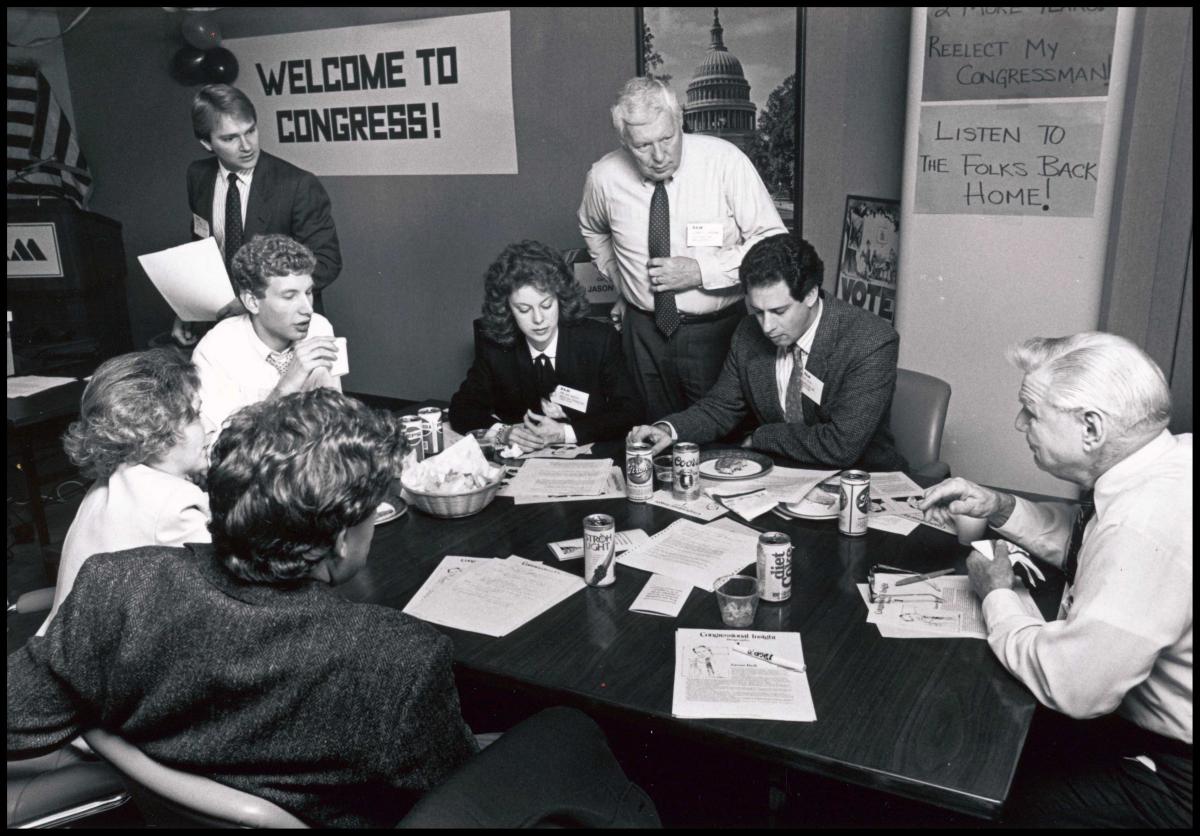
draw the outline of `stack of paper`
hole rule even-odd
[[[405,613],[435,624],[497,637],[506,635],[585,587],[584,581],[578,577],[538,562],[514,556],[504,559],[489,559],[446,557],[404,609]]]
[[[735,573],[757,560],[757,533],[744,533],[727,528],[701,524],[681,518],[650,538],[646,544],[626,552],[617,558],[617,563],[685,581],[706,591],[711,591],[716,581],[724,575]]]
[[[705,488],[705,493],[714,498],[720,498],[723,504],[745,519],[753,519],[782,503],[797,503],[822,481],[839,471],[775,467],[767,474],[754,479],[725,482]]]
[[[613,466],[609,470],[608,481],[602,493],[595,495],[571,495],[513,494],[511,482],[503,487],[497,495],[510,497],[516,505],[539,503],[624,498],[626,494],[624,478],[621,467]]]
[[[522,500],[542,502],[581,498],[603,498],[611,492],[614,466],[611,458],[602,459],[574,460],[550,458],[535,458],[525,462],[499,495],[512,497],[520,505]]]
[[[895,582],[911,575],[877,573],[875,577],[877,601],[870,603],[868,584],[859,584],[858,588],[868,608],[867,622],[875,624],[885,638],[988,638],[979,599],[970,587],[969,578],[964,575],[949,575],[896,587]],[[1044,620],[1028,591],[1022,584],[1015,589],[1027,613],[1040,621]]]

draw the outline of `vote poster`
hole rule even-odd
[[[846,201],[840,257],[837,272],[837,298],[868,310],[890,322],[894,322],[900,244],[899,203],[895,201],[849,195]]]
[[[517,164],[511,72],[510,12],[503,11],[225,40],[223,45],[232,51],[242,67],[238,85],[255,104],[262,147],[318,175],[346,176],[369,175],[517,174]]]

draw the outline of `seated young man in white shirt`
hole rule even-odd
[[[313,273],[317,260],[308,248],[285,235],[261,235],[253,238],[236,253],[231,269],[234,288],[247,313],[225,319],[212,328],[198,344],[192,357],[201,379],[201,415],[207,446],[211,447],[225,420],[239,408],[265,400],[274,400],[291,393],[325,387],[341,390],[340,379],[332,373],[339,354],[330,322],[313,310]]]

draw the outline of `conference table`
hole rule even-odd
[[[453,640],[456,671],[539,695],[545,701],[617,717],[667,724],[673,733],[780,767],[869,787],[979,817],[996,818],[1004,805],[1036,704],[1029,692],[1003,669],[982,639],[885,639],[867,619],[867,609],[856,588],[875,562],[923,572],[956,564],[961,573],[968,550],[953,537],[922,524],[906,537],[874,530],[859,538],[839,535],[836,521],[792,520],[769,513],[754,520],[755,527],[787,532],[795,545],[791,601],[759,606],[753,629],[800,632],[817,722],[671,718],[676,628],[724,629],[713,592],[694,588],[677,618],[631,613],[628,607],[651,575],[620,564],[612,587],[584,589],[503,638],[438,627]],[[581,537],[583,516],[597,512],[612,515],[618,531],[639,528],[653,535],[681,516],[665,508],[615,499],[517,505],[500,496],[476,516],[440,520],[411,507],[401,518],[377,527],[368,565],[345,589],[347,597],[402,609],[445,555],[504,558],[513,553],[582,577],[582,559],[558,562],[546,543]],[[1053,577],[1034,594],[1044,614],[1052,614],[1062,584]],[[596,450],[623,465],[623,447],[611,444]]]

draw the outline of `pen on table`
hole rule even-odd
[[[803,673],[807,670],[805,665],[780,657],[775,654],[769,652],[752,650],[748,650],[734,644],[731,649],[740,654],[756,660],[764,662],[798,673]]]
[[[894,584],[894,586],[901,586],[922,581],[927,581],[933,578],[949,574],[955,571],[952,567],[931,572],[915,575],[898,580]]]

